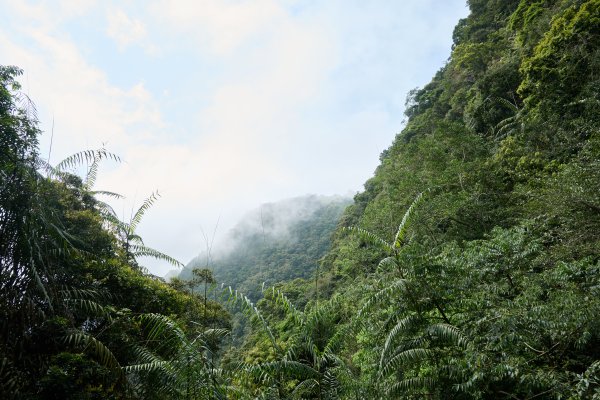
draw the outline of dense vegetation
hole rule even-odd
[[[174,290],[146,273],[136,260],[136,256],[147,255],[175,263],[173,259],[144,245],[134,230],[157,196],[150,196],[128,222],[119,221],[108,205],[94,197],[100,193],[92,190],[99,162],[104,159],[119,159],[103,149],[79,153],[52,167],[38,155],[35,109],[20,91],[16,78],[21,72],[15,68],[3,66],[0,70],[0,152],[0,330],[0,398],[66,399],[164,398],[169,395],[179,396],[192,389],[185,380],[195,378],[194,393],[205,395],[219,391],[215,379],[208,379],[212,353],[217,343],[206,329],[199,330],[192,321],[223,328],[228,326],[228,315],[220,306],[210,303],[211,313],[207,316],[205,303],[199,298]],[[65,171],[79,164],[87,166],[85,180]],[[196,367],[187,367],[193,361]]]
[[[266,290],[258,303],[236,291],[226,292],[225,298],[247,311],[256,329],[242,346],[215,352],[228,321],[220,306],[206,299],[206,286],[214,281],[208,270],[197,270],[179,292],[147,277],[137,263],[131,246],[137,222],[129,221],[129,235],[115,235],[118,225],[94,195],[89,182],[44,165],[37,154],[35,116],[19,103],[15,69],[2,68],[0,172],[2,332],[0,378],[4,397],[31,398],[314,398],[599,399],[600,395],[600,79],[600,0],[469,0],[471,14],[456,26],[451,58],[426,87],[412,91],[407,102],[407,126],[382,155],[379,168],[343,214],[316,279],[291,281]],[[93,161],[111,156],[103,150],[85,154]]]
[[[192,269],[210,266],[216,280],[242,292],[255,302],[261,295],[261,288],[280,282],[293,280],[298,278],[311,280],[319,261],[329,249],[331,236],[344,209],[350,203],[349,199],[336,196],[332,197],[311,195],[261,205],[260,209],[247,214],[228,234],[220,248],[210,248],[188,263],[179,276],[184,279],[190,279]]]

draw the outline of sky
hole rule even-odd
[[[121,157],[122,163],[104,162],[95,189],[118,192],[127,198],[112,205],[124,220],[152,193],[158,190],[161,199],[148,211],[138,229],[146,244],[186,263],[206,247],[205,236],[218,242],[244,213],[262,204],[305,194],[352,195],[360,191],[378,166],[380,153],[390,145],[403,126],[405,97],[412,88],[425,86],[450,55],[453,28],[468,12],[464,0],[149,0],[96,1],[92,0],[18,1],[0,0],[0,64],[23,68],[22,89],[36,105],[41,129],[40,154],[53,164],[78,151],[104,147]],[[164,275],[172,266],[149,259],[141,261],[153,274]]]

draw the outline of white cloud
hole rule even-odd
[[[135,43],[138,43],[146,37],[147,32],[144,24],[138,19],[132,19],[123,11],[119,9],[115,9],[108,12],[107,18],[108,24],[106,32],[108,36],[115,40],[119,46],[120,50],[124,50],[128,46]]]
[[[181,0],[176,2],[161,0],[152,4],[151,9],[156,20],[166,23],[169,29],[177,32],[192,33],[202,43],[215,52],[221,54],[231,53],[248,40],[268,28],[273,22],[286,17],[280,2],[270,0],[240,1],[236,2],[217,0]]]
[[[5,62],[23,67],[28,75],[21,81],[40,109],[41,124],[47,131],[55,118],[53,161],[81,149],[98,147],[104,142],[127,162],[101,172],[97,187],[128,195],[127,210],[158,188],[163,197],[139,228],[147,243],[187,262],[204,242],[198,227],[210,231],[221,213],[220,234],[233,224],[237,216],[260,203],[310,192],[331,194],[359,188],[377,164],[377,156],[399,129],[404,92],[419,83],[404,82],[421,73],[423,66],[417,61],[444,36],[451,34],[440,27],[413,27],[410,14],[425,7],[414,1],[402,8],[408,15],[389,15],[393,2],[382,8],[375,3],[332,1],[302,3],[285,1],[265,0],[186,0],[101,4],[65,0],[55,9],[46,3],[14,5],[12,25],[0,27],[0,50]],[[113,39],[121,51],[135,44],[152,53],[153,59],[136,59],[144,73],[104,68],[92,62],[102,56],[112,67],[124,58],[114,50]],[[104,32],[102,54],[89,38],[80,39],[65,20],[84,16],[93,20],[95,32]],[[187,82],[210,81],[203,92]],[[171,60],[178,63],[173,70],[158,68],[145,62],[171,66]],[[47,152],[48,133],[42,139],[42,152]],[[120,73],[135,77],[126,86]],[[160,54],[152,52],[151,42],[160,47]],[[197,71],[203,64],[211,64],[201,73]],[[177,119],[167,112],[176,108]],[[163,267],[148,263],[157,272]],[[170,80],[163,87],[155,83]]]

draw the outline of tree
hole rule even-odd
[[[166,254],[145,245],[142,239],[136,232],[138,226],[141,222],[146,212],[156,201],[160,195],[156,192],[145,199],[141,206],[132,215],[128,222],[121,221],[114,212],[105,214],[105,218],[109,222],[111,226],[110,230],[113,231],[118,240],[123,253],[123,256],[128,263],[136,268],[140,268],[137,258],[145,256],[168,262],[173,265],[181,268],[183,264],[172,257]]]

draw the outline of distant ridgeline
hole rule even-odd
[[[246,215],[228,234],[223,243],[219,243],[211,252],[210,261],[205,252],[191,260],[182,271],[179,276],[184,279],[190,279],[192,268],[207,268],[212,269],[217,282],[241,291],[253,300],[259,298],[263,283],[267,286],[298,278],[311,279],[319,261],[330,248],[331,236],[345,207],[350,205],[351,199],[339,196],[323,196],[309,195],[266,204]]]

